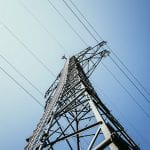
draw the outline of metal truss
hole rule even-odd
[[[89,47],[76,55],[68,59],[65,64],[63,69],[54,82],[50,87],[45,94],[46,102],[44,113],[38,124],[31,137],[27,139],[28,143],[25,149],[28,150],[40,150],[44,149],[51,150],[59,149],[72,150],[80,150],[89,149],[100,150],[104,149],[108,147],[112,150],[135,150],[140,149],[129,136],[121,125],[114,117],[98,96],[89,80],[89,78],[99,63],[104,57],[108,56],[110,52],[105,49],[105,43],[107,42],[103,41],[97,45],[93,47]]]

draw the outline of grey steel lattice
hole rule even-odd
[[[92,149],[101,150],[108,147],[112,150],[135,150],[140,149],[129,136],[121,125],[114,117],[109,110],[103,103],[98,96],[89,80],[90,75],[91,75],[103,57],[105,57],[110,54],[105,48],[106,41],[103,41],[97,45],[93,47],[89,47],[78,54],[68,59],[67,60],[63,69],[56,79],[54,83],[50,87],[45,94],[46,102],[44,113],[38,124],[31,137],[27,139],[28,143],[25,148],[26,150],[55,149],[59,149],[64,148],[65,150],[69,149],[73,150],[73,149],[77,150],[86,149],[90,150]]]

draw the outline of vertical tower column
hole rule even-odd
[[[91,99],[89,101],[90,106],[92,110],[92,113],[93,111],[95,117],[98,122],[101,122],[100,125],[101,130],[105,138],[104,141],[103,141],[94,149],[96,150],[103,149],[107,147],[108,146],[109,146],[111,150],[118,150],[118,147],[113,143],[112,139],[111,135],[112,137],[112,134],[106,124],[104,120],[98,111],[97,108]]]

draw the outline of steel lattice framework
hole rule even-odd
[[[110,52],[104,48],[106,43],[107,42],[103,41],[97,45],[93,47],[89,47],[76,55],[66,60],[64,67],[54,82],[50,87],[45,94],[46,102],[44,113],[38,124],[31,137],[27,139],[28,143],[25,149],[30,150],[50,149],[50,150],[63,148],[66,150],[72,149],[78,150],[85,149],[92,150],[90,149],[100,150],[104,149],[108,147],[112,150],[135,150],[140,149],[129,136],[121,125],[114,117],[98,96],[91,83],[89,80],[89,78],[99,63],[104,57],[108,56]]]

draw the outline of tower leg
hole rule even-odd
[[[97,108],[92,100],[90,98],[89,103],[93,113],[95,116],[96,120],[101,122],[100,126],[101,128],[101,130],[103,134],[106,141],[110,141],[109,142],[105,142],[106,145],[107,143],[106,147],[107,146],[109,145],[110,149],[113,150],[118,150],[118,147],[112,142],[111,141],[111,133],[108,127],[107,126],[107,125],[102,117],[98,111]],[[100,150],[101,148],[99,147],[104,145],[100,145],[100,146],[96,148],[96,150]]]

